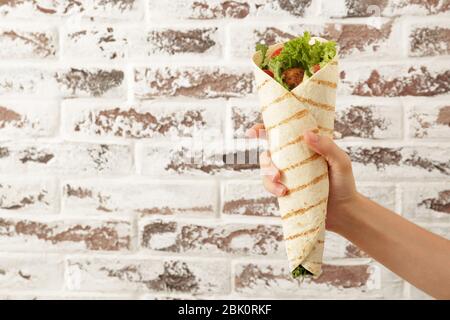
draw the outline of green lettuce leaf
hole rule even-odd
[[[256,50],[262,52],[264,56],[263,63],[259,66],[263,69],[267,68],[274,73],[274,79],[287,88],[289,87],[283,82],[282,75],[285,70],[292,68],[299,67],[305,70],[306,76],[311,77],[313,73],[313,66],[318,65],[322,68],[336,56],[336,43],[332,41],[325,42],[323,43],[316,40],[314,44],[310,45],[311,36],[309,32],[304,32],[303,36],[287,41],[284,45],[283,49],[279,55],[273,58],[269,58],[265,57],[268,49],[268,46],[261,44],[256,44]]]
[[[264,44],[257,44],[256,46],[256,50],[254,51],[261,51],[262,56],[263,58],[262,62],[260,66],[260,68],[265,69],[267,67],[267,63],[266,54],[268,50],[268,46]]]

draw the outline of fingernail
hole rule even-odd
[[[314,143],[314,144],[318,142],[319,138],[320,137],[311,131],[307,131],[306,134],[308,136],[308,140],[312,143]]]
[[[277,182],[278,181],[280,177],[279,176],[279,171],[275,169],[273,169],[271,175],[271,179],[273,182]]]
[[[279,184],[276,188],[276,192],[277,196],[283,196],[286,192],[286,188],[284,186],[280,185]]]

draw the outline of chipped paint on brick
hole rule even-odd
[[[338,112],[337,113],[334,126],[335,126],[335,136],[338,138],[352,137],[367,138],[375,138],[375,130],[386,130],[388,125],[390,125],[387,120],[375,116],[374,112],[370,106],[351,106],[349,109]]]
[[[160,251],[177,252],[215,252],[213,251],[232,254],[254,254],[267,255],[280,254],[284,247],[282,244],[283,236],[279,226],[263,225],[252,226],[238,225],[227,225],[215,227],[210,227],[205,225],[183,224],[171,221],[167,222],[160,220],[155,220],[144,225],[141,238],[141,245],[146,248]],[[171,242],[164,241],[160,245],[157,238],[170,234]],[[246,245],[239,244],[244,240]]]
[[[253,74],[234,71],[232,72],[218,68],[181,68],[176,70],[171,68],[167,68],[147,69],[137,69],[135,73],[136,91],[137,97],[143,99],[154,99],[160,97],[175,97],[216,98],[222,98],[241,97],[252,93],[253,89]]]
[[[72,97],[88,95],[89,96],[98,97],[103,96],[113,89],[116,89],[121,86],[124,80],[124,75],[123,71],[117,70],[113,70],[109,71],[105,70],[98,70],[92,71],[81,69],[72,68],[68,71],[64,72],[59,72],[55,74],[55,79],[68,94],[68,95]]]

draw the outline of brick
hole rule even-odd
[[[143,19],[144,11],[144,0],[92,0],[92,3],[89,8],[84,14],[84,16],[92,17],[97,18],[107,18],[111,19],[118,20],[128,19],[134,21]]]
[[[446,55],[450,54],[450,26],[443,24],[431,24],[429,23],[425,25],[412,25],[409,35],[409,56],[425,56]]]
[[[51,59],[57,57],[58,43],[58,38],[57,31],[53,29],[43,29],[39,28],[34,30],[30,28],[25,29],[21,28],[4,28],[0,28],[0,58],[5,59]]]
[[[126,85],[124,79],[124,73],[122,70],[112,69],[102,69],[94,68],[90,69],[76,68],[71,68],[59,71],[54,74],[55,79],[62,95],[69,98],[82,97],[97,97],[120,98],[126,98]]]
[[[243,97],[252,93],[254,82],[252,72],[246,68],[229,67],[225,68],[219,67],[181,67],[177,68],[163,67],[157,68],[137,68],[135,71],[135,96],[139,99],[152,99],[170,97],[214,98],[220,98]]]
[[[281,227],[278,225],[271,225],[233,224],[205,222],[201,223],[177,221],[171,220],[152,219],[140,221],[140,244],[142,248],[159,251],[182,253],[194,253],[198,255],[221,255],[225,254],[240,255],[285,256],[285,251]]]
[[[69,59],[77,59],[102,60],[114,61],[126,58],[129,55],[127,51],[129,43],[130,30],[126,28],[115,26],[86,26],[82,28],[69,27],[64,33],[63,48],[64,56]]]
[[[448,14],[449,9],[449,5],[447,1],[432,1],[410,0],[341,0],[330,2],[322,2],[322,10],[321,12],[323,16],[336,17],[370,17],[391,16],[414,15]]]
[[[272,0],[266,1],[262,0],[240,1],[224,1],[220,0],[206,1],[184,0],[168,1],[148,0],[150,19],[161,19],[167,12],[171,12],[173,18],[202,20],[221,19],[243,19],[257,16],[260,17],[298,17],[314,15],[316,10],[314,1],[310,0]]]
[[[61,290],[64,285],[64,263],[63,258],[55,255],[37,255],[29,254],[25,255],[9,254],[0,254],[0,290],[4,289],[9,290],[31,290],[35,289],[44,290]]]
[[[444,183],[429,183],[425,184],[412,184],[402,185],[402,189],[403,215],[409,219],[422,222],[450,222],[450,187]]]
[[[41,179],[37,180],[22,178],[0,178],[0,211],[7,213],[18,213],[27,212],[35,214],[38,213],[57,213],[59,201],[56,182],[52,179]]]
[[[9,68],[0,68],[0,96],[20,96],[21,98],[29,96],[44,98],[58,96],[58,90],[52,74],[49,69],[41,69],[33,67],[26,68],[22,67],[11,67]]]
[[[278,203],[276,197],[272,195],[264,189],[261,181],[229,181],[224,184],[223,193],[222,213],[228,215],[260,216],[279,216],[278,209]]]
[[[170,144],[164,143],[158,143],[146,144],[139,150],[139,154],[142,164],[142,173],[146,175],[159,176],[177,175],[196,176],[210,176],[214,175],[223,176],[237,176],[258,177],[259,169],[259,155],[262,150],[258,147],[246,140],[232,141],[234,145],[226,146],[220,141],[211,142],[206,139],[199,138],[182,141],[174,141]]]
[[[142,216],[167,215],[176,215],[202,217],[213,217],[216,211],[217,193],[217,186],[211,182],[198,182],[180,181],[174,182],[166,181],[144,182],[126,182],[122,180],[102,180],[97,179],[93,180],[64,180],[62,209],[63,213],[76,214],[99,214],[103,215],[107,213],[115,215],[122,214],[136,213]]]
[[[27,138],[49,137],[55,135],[58,129],[58,121],[59,107],[55,101],[35,101],[29,100],[22,101],[2,100],[0,99],[0,140]]]
[[[450,83],[450,69],[448,64],[434,62],[427,65],[385,65],[381,66],[376,69],[366,66],[352,66],[343,64],[343,71],[341,71],[341,83],[337,94],[346,95],[350,94],[360,96],[387,97],[412,96],[425,96],[430,97],[449,93]]]
[[[122,174],[131,172],[132,166],[131,152],[129,146],[125,145],[114,144],[65,143],[61,144],[55,143],[13,143],[9,142],[0,144],[0,173],[5,174],[24,174],[31,173],[35,174],[39,173],[46,174],[48,173],[66,175],[67,174],[86,175],[91,174]]]
[[[32,250],[59,251],[69,252],[74,251],[86,250],[99,251],[125,251],[131,249],[131,225],[129,221],[113,220],[86,220],[47,218],[32,219],[0,217],[0,236],[1,242],[0,249],[5,250],[23,251]]]
[[[337,17],[368,17],[373,16],[378,17],[384,15],[389,4],[389,0],[346,0],[339,0],[337,1],[322,3],[321,12],[322,16]]]
[[[415,104],[408,110],[409,130],[409,137],[414,138],[442,138],[446,139],[450,138],[450,105],[445,102],[432,104],[430,103]]]
[[[68,285],[70,290],[109,292],[115,291],[126,292],[157,292],[190,294],[192,295],[222,293],[228,293],[230,289],[230,270],[229,263],[222,259],[201,259],[155,258],[139,259],[120,257],[122,258],[78,258],[74,257],[68,259],[67,268]]]
[[[274,261],[269,263],[261,262],[239,262],[234,264],[234,287],[236,292],[245,296],[274,297],[307,297],[312,298],[320,296],[320,297],[335,298],[350,295],[353,297],[374,295],[380,287],[379,278],[379,268],[369,264],[355,264],[349,265],[327,264],[323,264],[323,274],[317,279],[305,278],[301,280],[293,279],[289,273],[286,262],[282,261]]]
[[[156,28],[147,30],[137,37],[136,42],[132,47],[130,53],[133,58],[142,58],[160,56],[164,57],[181,56],[185,57],[190,56],[212,57],[219,58],[222,54],[222,46],[223,38],[222,31],[217,27],[177,27],[175,28]]]
[[[141,0],[91,0],[87,1],[67,0],[55,0],[51,1],[31,0],[9,0],[0,4],[0,16],[7,18],[38,18],[47,19],[50,17],[91,17],[100,18],[123,19],[138,19],[142,18],[143,9]]]
[[[90,69],[80,68],[71,68],[52,71],[48,68],[44,69],[19,67],[17,68],[8,68],[0,69],[0,96],[18,96],[54,97],[61,96],[69,98],[82,97],[96,97],[123,98],[126,96],[124,78],[124,71],[113,69],[102,69],[94,68]]]
[[[97,137],[142,139],[164,137],[168,138],[183,137],[191,137],[201,135],[206,135],[212,137],[218,137],[222,136],[221,125],[223,112],[215,106],[198,104],[164,103],[153,104],[145,103],[130,106],[123,102],[72,100],[63,103],[63,123],[64,131],[67,135],[88,138]]]
[[[259,103],[258,101],[252,101],[247,103],[237,102],[233,101],[228,107],[228,113],[229,117],[227,120],[227,127],[228,133],[227,137],[232,138],[245,138],[245,132],[249,129],[256,123],[262,123],[262,120]]]
[[[248,58],[253,54],[256,43],[263,43],[270,45],[288,40],[301,35],[306,31],[310,32],[313,36],[317,36],[336,41],[339,48],[339,56],[342,58],[358,58],[394,56],[400,54],[396,49],[395,41],[399,36],[397,29],[394,26],[392,21],[384,20],[380,26],[373,26],[366,24],[342,24],[338,23],[316,24],[299,24],[284,26],[286,25],[273,25],[261,26],[261,24],[250,26],[245,28],[239,25],[232,25],[229,30],[229,35],[233,44],[230,49],[232,55],[239,58]],[[241,36],[236,39],[233,35],[238,34]]]
[[[350,156],[353,166],[355,175],[357,179],[384,179],[407,178],[447,178],[450,174],[450,170],[449,153],[448,148],[436,147],[413,147],[409,146],[395,147],[375,146],[371,147],[354,146],[344,148]]]
[[[354,101],[346,101],[342,99],[336,103],[336,116],[334,128],[335,130],[334,139],[352,138],[375,139],[402,139],[402,110],[401,105],[389,104],[371,104],[366,102],[358,103]]]
[[[448,16],[450,11],[450,5],[448,1],[432,1],[410,0],[402,0],[398,1],[390,0],[390,9],[387,13],[391,15],[396,15],[400,16],[405,15],[432,15],[439,14]]]

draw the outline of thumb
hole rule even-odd
[[[336,145],[332,139],[325,136],[320,136],[316,134],[311,131],[306,131],[304,135],[305,142],[311,149],[324,157],[330,166],[339,169],[344,170],[350,167],[351,169],[351,162],[349,156],[341,149]]]

